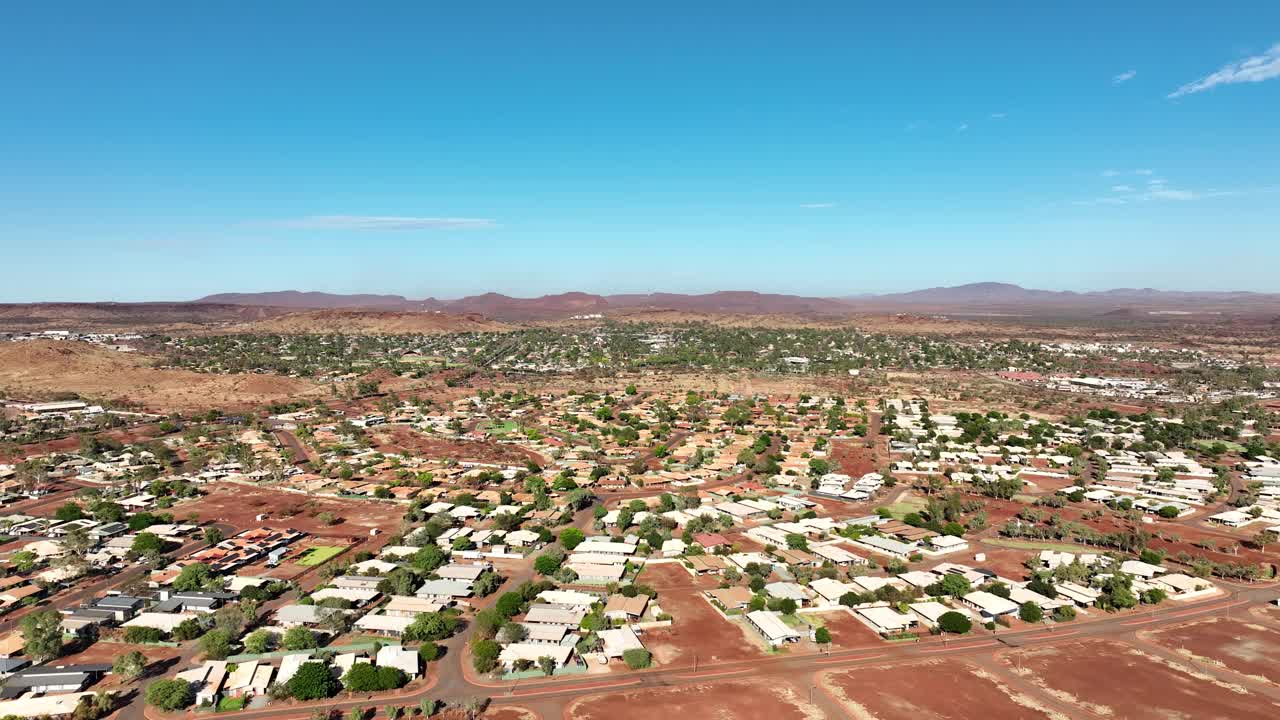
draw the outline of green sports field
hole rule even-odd
[[[296,563],[303,566],[316,566],[321,564],[338,555],[345,550],[345,547],[337,546],[314,546],[306,550],[298,559]]]

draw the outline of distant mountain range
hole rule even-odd
[[[933,288],[900,293],[838,297],[812,297],[744,291],[722,291],[703,294],[656,293],[603,295],[573,292],[523,299],[492,292],[453,300],[412,300],[399,295],[358,294],[354,295],[291,291],[252,293],[225,293],[203,297],[192,304],[240,305],[292,309],[361,309],[407,311],[428,311],[479,315],[503,322],[516,322],[561,319],[573,316],[639,310],[665,310],[709,314],[833,316],[859,312],[985,312],[1022,313],[1056,311],[1085,311],[1098,314],[1116,311],[1147,312],[1212,312],[1269,313],[1280,312],[1280,294],[1241,292],[1188,292],[1130,288],[1088,292],[1038,290],[1007,283],[986,282]]]

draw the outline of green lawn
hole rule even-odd
[[[921,511],[928,505],[924,499],[913,496],[887,506],[886,507],[895,518],[901,520],[908,514]]]
[[[982,540],[982,543],[1004,548],[1028,550],[1049,550],[1074,553],[1087,552],[1088,548],[1084,546],[1071,544],[1021,540],[1005,538],[992,538]]]
[[[218,712],[238,711],[244,708],[245,702],[245,697],[224,697],[219,702],[217,708]]]
[[[512,421],[506,421],[498,423],[487,422],[479,424],[478,430],[484,431],[496,436],[504,436],[518,430],[518,424]]]
[[[1245,450],[1244,446],[1234,442],[1228,441],[1199,440],[1196,444],[1201,448],[1199,449],[1206,451],[1218,442],[1225,446],[1227,452],[1232,452],[1239,453]]]
[[[306,550],[301,557],[296,561],[298,565],[307,566],[316,566],[321,564],[338,555],[347,548],[339,546],[315,546]]]

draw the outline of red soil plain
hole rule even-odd
[[[648,566],[640,576],[638,582],[652,586],[658,591],[657,603],[674,618],[671,627],[645,631],[643,641],[660,665],[680,663],[703,663],[724,662],[762,657],[764,651],[745,637],[742,629],[723,618],[700,594],[702,590],[717,587],[716,583],[709,577],[694,578],[682,567],[673,563]]]
[[[523,466],[528,460],[543,466],[548,461],[537,453],[517,445],[475,441],[456,441],[433,438],[411,429],[403,427],[395,427],[372,434],[378,451],[389,453],[402,453],[407,452],[419,457],[468,461]]]
[[[822,687],[841,703],[851,716],[860,720],[919,720],[923,718],[935,718],[939,720],[968,720],[975,718],[1022,720],[1060,718],[1037,701],[1014,691],[996,677],[964,660],[942,659],[908,665],[868,668],[826,673],[821,676]]]
[[[175,518],[184,518],[190,513],[196,513],[200,521],[226,522],[241,530],[262,526],[287,527],[319,537],[342,538],[368,538],[370,530],[376,529],[385,535],[398,528],[403,517],[404,507],[396,503],[327,498],[287,492],[272,488],[230,483],[217,483],[209,486],[207,495],[174,507]],[[316,517],[322,512],[330,512],[343,521],[328,527]],[[268,517],[261,522],[255,519],[260,513]]]
[[[1238,618],[1216,617],[1143,633],[1143,637],[1172,651],[1204,659],[1238,673],[1275,684],[1280,684],[1280,630]]]
[[[1035,684],[1059,701],[1076,705],[1091,714],[1104,717],[1143,719],[1193,718],[1197,720],[1237,720],[1275,718],[1280,708],[1265,697],[1238,685],[1230,685],[1215,680],[1184,663],[1173,663],[1123,643],[1107,640],[1086,640],[1002,655],[999,659],[1010,671]]]
[[[730,682],[612,693],[575,700],[565,711],[565,717],[578,720],[649,720],[656,718],[686,718],[702,720],[818,720],[826,717],[819,708],[808,703],[797,689],[784,681],[772,680],[766,683]]]

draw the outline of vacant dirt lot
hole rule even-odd
[[[429,437],[407,427],[393,426],[386,430],[375,433],[374,438],[378,450],[393,453],[408,453],[427,458],[445,458],[469,461],[523,466],[528,460],[544,466],[548,461],[535,451],[515,445],[492,442],[446,440]]]
[[[566,709],[565,717],[577,720],[650,720],[654,718],[696,718],[700,720],[817,720],[826,717],[817,707],[809,704],[795,688],[782,681],[772,680],[766,683],[731,682],[606,694],[577,700]]]
[[[142,682],[149,682],[150,678],[172,671],[180,655],[180,650],[176,648],[108,642],[97,642],[78,653],[59,658],[57,665],[109,664],[119,657],[135,650],[140,652],[147,658],[147,674]],[[98,690],[115,688],[127,684],[119,676],[109,675],[92,689]]]
[[[1215,617],[1161,630],[1145,633],[1143,637],[1171,650],[1220,663],[1230,670],[1280,685],[1280,630],[1239,619]]]
[[[961,659],[942,659],[928,662],[825,673],[820,678],[823,687],[843,704],[853,717],[862,720],[919,720],[923,718],[935,718],[939,720],[968,720],[972,718],[1047,719],[1066,720],[1043,706],[1039,701],[1013,691],[994,676]]]
[[[1242,720],[1248,718],[1275,718],[1280,708],[1265,697],[1239,686],[1222,683],[1183,664],[1174,664],[1125,644],[1107,640],[1088,640],[1041,649],[1013,652],[999,658],[1011,671],[1034,683],[1062,702],[1076,704],[1097,715],[1108,717],[1142,719],[1194,718],[1198,720]]]
[[[185,518],[188,513],[195,512],[201,521],[209,520],[228,523],[240,529],[254,528],[263,525],[288,527],[321,537],[344,538],[368,538],[370,529],[378,529],[384,537],[398,530],[404,509],[399,504],[351,499],[323,498],[269,488],[225,482],[208,486],[208,494],[198,499],[174,506],[175,517]],[[341,522],[328,527],[316,516],[325,512],[332,513]],[[260,514],[268,516],[262,522],[254,519]]]
[[[811,616],[804,616],[818,618],[831,634],[832,638],[832,648],[839,649],[861,647],[882,647],[886,644],[876,633],[848,613],[843,611],[821,613]]]
[[[89,399],[124,401],[158,411],[244,408],[316,393],[318,387],[305,380],[258,374],[217,375],[178,370],[153,368],[145,356],[114,351],[91,344],[74,342],[34,341],[0,345],[0,387],[8,396],[42,398],[61,393],[74,393]]]
[[[639,582],[650,585],[659,591],[657,601],[664,611],[673,615],[673,626],[666,628],[646,631],[642,640],[659,663],[666,665],[682,662],[693,663],[695,654],[699,663],[721,662],[762,657],[764,653],[760,646],[747,639],[743,627],[723,619],[700,594],[701,590],[717,586],[710,578],[693,578],[681,567],[675,564],[661,564],[648,567],[640,574]]]

